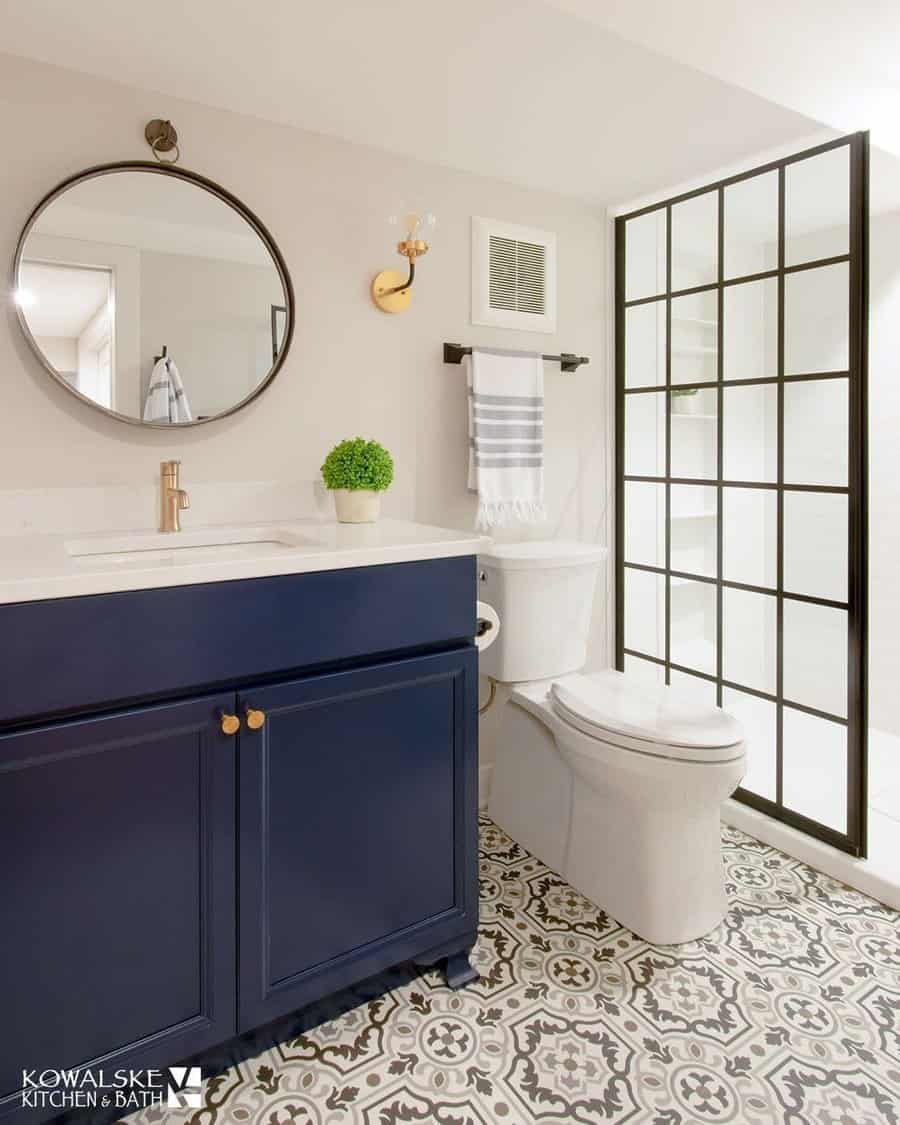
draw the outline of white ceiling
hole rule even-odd
[[[758,0],[747,2],[727,0],[545,0],[559,10],[632,41],[817,120],[841,132],[871,129],[872,143],[889,152],[900,155],[900,4],[895,0]]]
[[[634,20],[621,18],[631,7],[650,8],[648,1],[576,4],[575,15],[546,0],[441,0],[269,0],[262,5],[205,0],[156,0],[144,18],[136,19],[134,5],[115,0],[0,0],[0,22],[4,50],[166,94],[255,115],[463,169],[608,204],[626,200],[754,157],[760,151],[804,140],[821,126],[809,117],[625,39],[584,17],[610,14],[634,36]],[[680,13],[679,46],[695,34],[699,43],[713,34],[680,14],[698,0],[652,7]],[[763,29],[770,57],[780,59],[783,48],[774,14]]]

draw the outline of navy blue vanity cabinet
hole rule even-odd
[[[454,988],[475,978],[467,957],[477,931],[477,651],[474,645],[476,572],[474,556],[0,605],[0,1122],[32,1125],[56,1114],[22,1109],[19,1092],[22,1069],[167,1067],[401,962],[443,963]]]
[[[234,1035],[234,775],[236,742],[221,732],[217,712],[234,710],[235,696],[230,692],[0,735],[0,856],[2,860],[2,1022],[0,1060],[0,1116],[23,1120],[52,1117],[52,1110],[32,1115],[20,1109],[21,1070],[72,1067],[102,1059],[104,1067],[151,1066],[185,1057]]]
[[[239,775],[239,1031],[247,1030],[405,959],[448,945],[458,950],[472,944],[477,924],[476,825],[477,812],[475,738],[477,657],[470,647],[316,676],[242,693],[238,709],[265,715],[262,728],[241,733]]]

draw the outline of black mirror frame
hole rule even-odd
[[[220,185],[196,173],[169,164],[143,161],[124,161],[92,166],[65,179],[43,197],[28,216],[17,242],[12,262],[11,277],[12,293],[18,290],[20,270],[26,241],[37,219],[49,205],[76,184],[108,174],[137,171],[178,178],[209,192],[237,212],[253,228],[268,250],[279,274],[285,296],[286,322],[282,344],[267,375],[246,397],[228,409],[204,419],[181,423],[148,422],[103,406],[77,390],[52,366],[32,335],[22,308],[16,303],[17,317],[25,338],[45,369],[55,381],[82,402],[107,416],[130,424],[169,432],[211,423],[230,416],[245,407],[267,389],[281,368],[292,344],[295,319],[295,300],[293,286],[286,263],[276,242],[261,220],[240,200]]]

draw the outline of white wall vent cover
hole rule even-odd
[[[556,332],[556,237],[554,233],[473,216],[472,229],[472,324],[550,333]]]

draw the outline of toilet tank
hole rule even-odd
[[[480,655],[479,673],[504,683],[547,679],[575,671],[584,667],[597,577],[607,549],[595,545],[562,541],[532,541],[497,544],[479,555],[479,599],[495,607],[502,624],[496,641]]]

